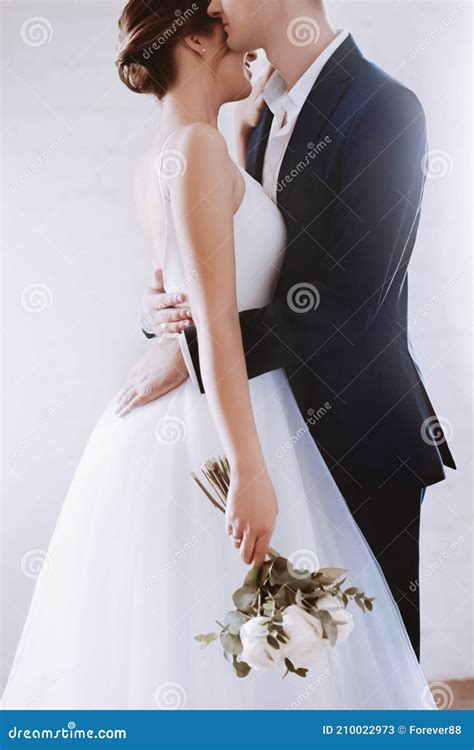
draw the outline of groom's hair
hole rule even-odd
[[[119,45],[115,60],[121,80],[134,92],[152,94],[160,99],[164,96],[176,73],[173,50],[183,36],[195,33],[209,33],[218,21],[207,14],[208,0],[129,0],[119,19]]]

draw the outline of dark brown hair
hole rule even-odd
[[[173,50],[183,36],[195,33],[209,33],[217,22],[207,15],[208,0],[129,0],[123,11],[119,20],[120,37],[119,46],[115,60],[121,80],[134,92],[152,94],[160,99],[164,96],[176,73]]]

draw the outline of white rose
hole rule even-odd
[[[354,627],[353,615],[348,611],[336,597],[329,595],[327,595],[317,600],[317,610],[326,610],[329,612],[333,619],[337,621],[337,640],[336,645],[344,641],[350,634]]]
[[[323,639],[323,631],[321,623],[313,616],[297,605],[291,605],[282,612],[283,618],[282,625],[285,633],[288,637],[288,642],[283,646],[284,656],[288,657],[295,667],[307,667],[307,665],[315,661],[326,646],[328,641]]]
[[[243,650],[238,659],[245,662],[252,668],[256,670],[261,670],[278,665],[282,659],[282,654],[281,650],[276,649],[269,645],[267,641],[267,637],[269,633],[267,626],[270,618],[259,616],[247,621],[240,629],[240,638],[243,646]]]

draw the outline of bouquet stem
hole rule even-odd
[[[227,458],[209,459],[202,470],[204,476],[217,493],[218,499],[215,498],[199,478],[192,472],[192,477],[211,502],[215,508],[225,514],[228,491],[230,484],[230,466]],[[282,556],[272,547],[269,547],[267,555],[271,559],[275,559]]]

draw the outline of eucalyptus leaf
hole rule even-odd
[[[241,612],[235,611],[231,611],[227,613],[224,621],[226,626],[230,633],[234,635],[238,635],[240,631],[241,626],[245,623],[247,619],[245,615]]]
[[[278,641],[274,636],[270,635],[267,636],[267,641],[269,645],[270,645],[275,649],[280,649],[280,645]]]
[[[265,562],[259,570],[257,585],[261,587],[265,584],[267,580],[269,575],[269,571],[272,565],[272,561],[270,560]]]
[[[305,678],[307,674],[308,670],[307,668],[298,668],[295,670],[295,674],[303,678]]]
[[[260,571],[259,569],[254,567],[250,569],[246,576],[244,580],[244,587],[256,589],[257,587],[257,583]]]
[[[282,585],[277,591],[274,596],[274,600],[279,608],[285,608],[289,603],[289,593],[287,589]]]
[[[194,639],[200,643],[202,649],[207,647],[211,642],[215,641],[218,637],[218,633],[209,633],[207,634],[200,634],[195,636]]]
[[[257,596],[256,590],[246,586],[243,586],[235,591],[232,598],[235,605],[238,609],[244,612],[248,612],[252,607],[255,603]]]
[[[348,569],[332,567],[328,567],[326,568],[321,568],[318,572],[322,574],[323,577],[332,580],[330,581],[335,581],[343,575]]]
[[[286,667],[288,671],[294,673],[296,670],[290,659],[287,657],[285,657],[284,662]]]
[[[272,619],[274,623],[281,623],[283,620],[283,616],[281,611],[277,609],[274,613]]]
[[[233,665],[236,673],[239,678],[244,678],[251,672],[251,667],[245,662],[239,661],[235,655],[233,658]]]
[[[270,581],[273,584],[288,584],[293,578],[290,571],[291,566],[286,558],[278,557],[272,561],[269,573]]]
[[[233,655],[238,655],[242,652],[243,648],[241,641],[239,636],[234,635],[227,631],[225,631],[220,634],[220,640],[224,650]]]
[[[344,593],[348,596],[353,596],[358,593],[359,593],[359,589],[355,587],[351,587],[347,589],[346,589]]]

